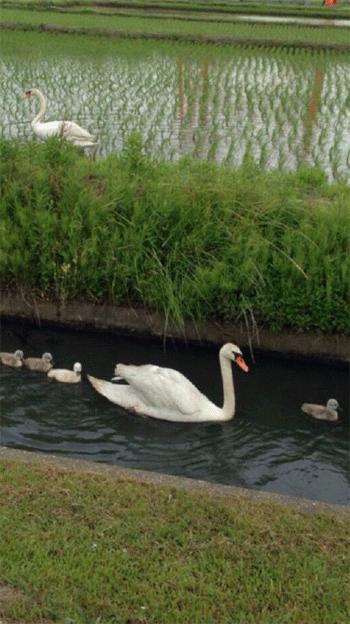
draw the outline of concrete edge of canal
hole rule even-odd
[[[29,322],[39,326],[48,324],[90,331],[108,331],[130,336],[158,339],[176,339],[205,344],[221,344],[232,341],[244,348],[249,348],[267,354],[317,362],[346,367],[350,360],[350,334],[328,334],[294,331],[270,331],[263,327],[256,327],[252,320],[247,325],[244,321],[222,322],[213,318],[197,324],[187,320],[181,328],[167,321],[164,314],[149,311],[142,308],[125,307],[81,302],[63,302],[43,301],[31,295],[6,295],[1,296],[0,314],[4,319]]]
[[[26,451],[0,446],[0,460],[18,460],[27,463],[37,463],[45,466],[58,467],[81,472],[106,474],[119,480],[123,480],[153,484],[162,487],[175,487],[180,489],[204,491],[214,497],[233,497],[260,502],[271,502],[294,507],[301,511],[331,513],[341,516],[350,518],[350,508],[346,505],[335,504],[268,492],[263,490],[248,489],[229,485],[224,485],[195,479],[136,469],[132,469],[112,464],[99,463],[91,461],[37,452]]]

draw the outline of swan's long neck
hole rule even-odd
[[[43,94],[37,89],[33,89],[32,94],[36,96],[38,98],[40,107],[39,111],[32,121],[31,124],[32,128],[38,124],[42,119],[46,111],[46,100]]]
[[[222,410],[223,420],[230,420],[234,416],[236,403],[235,399],[235,395],[231,361],[225,355],[220,354],[219,358],[220,362],[221,372],[222,377],[223,391],[224,401]]]

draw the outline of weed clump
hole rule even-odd
[[[238,169],[185,157],[174,163],[153,160],[147,156],[137,135],[130,135],[122,151],[94,161],[82,157],[76,149],[54,137],[43,144],[1,140],[1,196],[0,263],[2,284],[13,289],[26,288],[57,299],[80,299],[146,306],[158,310],[180,325],[188,318],[196,320],[210,317],[233,319],[249,307],[257,320],[274,329],[284,326],[328,332],[346,331],[348,326],[349,274],[348,252],[350,187],[343,181],[328,183],[323,172],[316,168],[302,166],[294,172],[264,171],[248,156]]]

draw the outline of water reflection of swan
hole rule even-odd
[[[303,404],[301,408],[304,412],[315,418],[320,420],[338,421],[338,414],[336,410],[340,407],[336,399],[329,399],[326,406],[319,405],[315,404]]]
[[[63,369],[52,369],[47,373],[48,377],[60,382],[69,383],[77,383],[81,381],[81,373],[82,367],[80,363],[76,362],[73,367],[73,370]]]
[[[24,93],[23,98],[27,98],[33,95],[39,100],[40,107],[39,111],[32,121],[31,124],[33,130],[40,139],[44,140],[50,136],[55,135],[65,138],[75,145],[82,147],[91,147],[97,144],[94,140],[94,137],[87,131],[74,122],[68,121],[56,121],[41,123],[41,121],[46,111],[46,99],[39,89],[32,87]]]
[[[224,403],[222,409],[215,405],[192,384],[186,377],[176,370],[150,365],[137,366],[118,364],[115,369],[115,379],[126,381],[128,385],[115,384],[88,375],[89,380],[97,391],[111,401],[132,412],[160,419],[179,422],[194,422],[227,421],[233,418],[235,411],[235,395],[230,360],[235,362],[245,371],[249,370],[243,359],[241,351],[235,344],[227,343],[220,349],[219,358],[223,385]]]
[[[42,372],[48,372],[53,366],[52,362],[53,358],[50,353],[46,352],[42,356],[41,358],[34,357],[24,358],[24,365],[31,370]]]
[[[4,352],[0,352],[0,361],[5,365],[10,366],[14,368],[18,368],[23,366],[23,359],[24,355],[22,350],[17,350],[13,353]]]

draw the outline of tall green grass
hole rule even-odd
[[[145,155],[138,135],[130,135],[121,152],[93,161],[83,157],[72,147],[54,138],[44,144],[1,141],[1,173],[0,268],[3,284],[14,289],[25,288],[36,292],[38,296],[48,296],[63,300],[75,298],[145,306],[162,311],[179,325],[187,318],[198,320],[209,317],[233,319],[249,307],[257,319],[273,328],[284,326],[330,332],[348,328],[349,267],[348,258],[350,188],[345,182],[327,183],[325,174],[316,168],[300,167],[295,173],[263,172],[247,153],[241,168],[235,169],[185,157],[175,163],[153,160]]]

